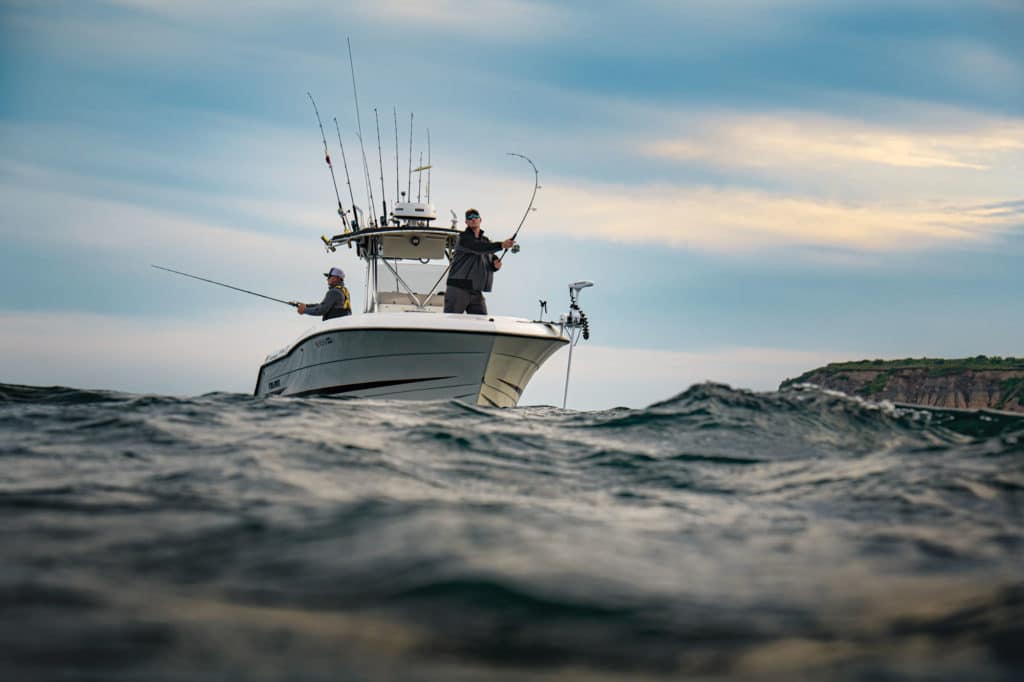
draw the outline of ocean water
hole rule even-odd
[[[181,398],[0,384],[0,680],[832,680],[1012,680],[1024,672],[1024,417],[894,409],[807,387],[762,395],[705,383],[645,409],[579,412],[548,407],[484,409],[455,402],[419,403],[330,399],[257,399],[233,393]]]

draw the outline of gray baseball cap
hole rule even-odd
[[[344,280],[345,276],[342,269],[336,267],[332,267],[327,273],[323,273],[325,277],[333,277],[331,276],[338,277]]]

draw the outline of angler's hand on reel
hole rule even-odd
[[[514,238],[509,238],[501,242],[501,245],[504,250],[501,255],[492,259],[492,262],[495,272],[501,268],[502,261],[504,257],[510,250],[514,253],[518,253],[519,247]]]

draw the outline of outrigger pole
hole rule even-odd
[[[293,307],[299,306],[296,302],[286,301],[262,294],[219,282],[194,275],[164,267],[152,264],[151,267],[220,286],[280,303]]]
[[[531,211],[533,211],[533,205],[537,192],[541,187],[539,183],[539,173],[534,163],[527,157],[521,154],[509,152],[508,155],[522,158],[528,162],[533,170],[535,177],[535,181],[533,191],[527,208],[511,239],[515,240]],[[500,262],[507,253],[509,249],[505,249],[498,259]]]

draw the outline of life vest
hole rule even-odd
[[[334,307],[324,313],[322,317],[322,321],[338,317],[346,316],[352,314],[349,290],[342,284],[330,288],[336,289],[341,291],[343,299],[341,307]]]

